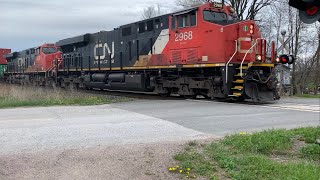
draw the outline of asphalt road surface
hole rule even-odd
[[[170,100],[148,101],[145,100],[132,102],[123,104],[116,104],[111,106],[139,113],[162,119],[171,122],[178,124],[184,127],[199,131],[201,132],[218,136],[223,136],[232,133],[236,133],[245,131],[250,132],[260,130],[275,128],[291,128],[309,126],[315,126],[320,125],[320,99],[315,99],[287,98],[273,103],[265,104],[244,103],[243,104],[203,100]]]
[[[185,100],[181,99],[159,100],[138,100],[130,102],[107,105],[84,107],[75,106],[67,107],[21,108],[0,110],[0,179],[120,179],[180,179],[167,171],[167,167],[176,163],[171,157],[183,148],[183,144],[191,140],[210,141],[231,133],[248,132],[273,128],[290,128],[306,126],[320,126],[320,104],[319,99],[300,99],[284,99],[278,102],[269,104],[254,104],[250,103],[242,104],[202,100]]]

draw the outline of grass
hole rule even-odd
[[[24,107],[37,106],[46,106],[69,105],[97,105],[113,103],[118,102],[130,101],[130,98],[111,96],[99,95],[95,95],[83,93],[76,91],[71,91],[47,89],[38,87],[15,86],[4,84],[0,84],[0,108]]]
[[[202,176],[208,179],[237,179],[242,180],[271,179],[320,180],[320,145],[316,143],[316,139],[320,139],[320,127],[309,127],[290,130],[269,130],[248,135],[246,134],[232,135],[227,137],[222,140],[205,145],[197,145],[193,142],[188,144],[185,150],[175,156],[175,159],[179,162],[182,167],[191,167],[191,173],[197,176]]]
[[[308,98],[320,98],[320,94],[316,95],[310,94],[304,94],[300,95],[296,95],[297,97]]]

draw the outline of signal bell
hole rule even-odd
[[[304,23],[311,24],[317,21],[320,21],[320,1],[318,0],[289,0],[289,5],[300,10],[299,15],[300,13],[300,18]]]
[[[279,63],[286,64],[293,64],[294,63],[296,58],[292,55],[282,55],[278,58],[277,59],[278,64]]]

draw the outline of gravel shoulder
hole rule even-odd
[[[168,121],[142,114],[111,107],[109,104],[99,106],[85,106],[32,108],[0,109],[0,161],[0,180],[49,180],[56,179],[60,180],[81,179],[139,180],[180,179],[176,175],[168,172],[168,167],[176,164],[172,158],[177,152],[183,150],[183,145],[190,141],[216,137],[198,131],[192,130]]]
[[[79,180],[90,179],[101,179],[124,180],[128,179],[133,180],[169,180],[182,179],[177,175],[168,172],[168,167],[176,164],[172,157],[183,149],[187,141],[173,142],[151,144],[144,144],[124,145],[104,147],[100,146],[92,148],[82,149],[56,150],[45,151],[34,153],[24,153],[8,155],[0,155],[0,180],[26,180],[43,179],[41,180],[52,179],[66,180],[75,179]],[[213,140],[212,138],[205,141]]]

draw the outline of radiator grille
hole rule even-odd
[[[196,49],[190,49],[186,50],[186,61],[189,62],[197,62],[198,60],[198,50]]]
[[[172,55],[171,53],[172,57],[172,63],[177,64],[181,63],[182,58],[182,54],[181,51],[172,51]]]

